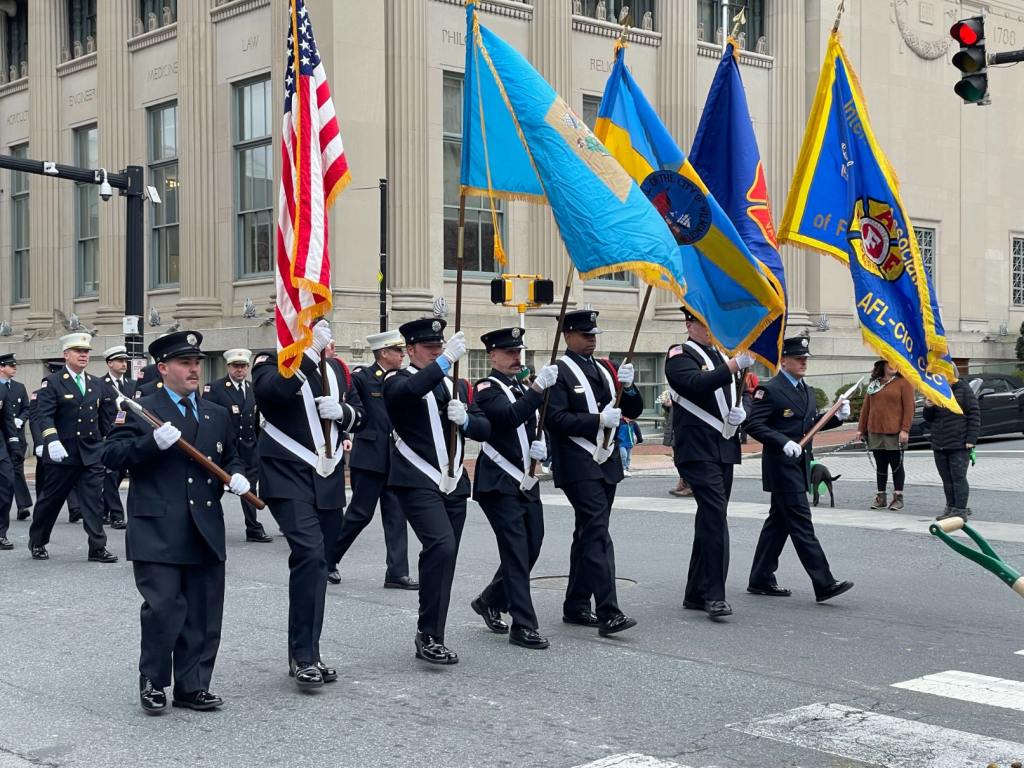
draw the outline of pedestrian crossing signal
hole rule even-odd
[[[544,279],[536,279],[531,281],[528,291],[528,299],[531,304],[538,305],[548,305],[553,303],[554,299],[554,286],[553,281]]]
[[[957,21],[950,29],[950,36],[962,47],[952,58],[953,65],[962,73],[960,81],[954,86],[954,91],[965,103],[985,105],[989,102],[987,95],[988,86],[986,53],[983,17],[977,16]]]
[[[492,279],[490,286],[490,299],[493,304],[502,304],[512,301],[513,293],[513,284],[511,279],[499,278]]]

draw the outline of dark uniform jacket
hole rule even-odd
[[[8,392],[7,396],[8,404],[3,407],[10,409],[12,419],[19,418],[23,421],[23,426],[17,432],[20,444],[20,450],[24,452],[27,446],[24,423],[29,421],[29,410],[30,402],[25,385],[19,381],[12,379],[8,383]]]
[[[814,393],[812,387],[796,388],[782,372],[756,389],[753,396],[753,406],[747,421],[747,432],[763,444],[762,467],[763,490],[771,492],[806,492],[809,487],[812,442],[807,445],[801,457],[789,458],[783,452],[783,446],[789,441],[799,442],[821,416],[816,409]],[[843,421],[833,416],[825,425],[823,429],[831,429],[841,425]]]
[[[487,442],[503,457],[518,469],[528,475],[531,462],[527,457],[525,467],[517,427],[525,423],[527,446],[536,439],[537,409],[543,401],[543,394],[492,368],[489,378],[476,382],[474,404],[486,417],[492,429]],[[473,487],[474,499],[478,493],[499,493],[516,496],[520,493],[519,483],[487,456],[482,453],[477,458]],[[510,402],[503,390],[492,381],[490,377],[502,381],[512,392],[516,402]],[[540,498],[539,483],[525,494],[535,500]]]
[[[602,465],[595,462],[591,454],[572,441],[571,437],[581,437],[591,442],[595,440],[600,422],[600,416],[589,412],[583,388],[577,384],[576,377],[563,360],[558,360],[559,377],[551,389],[545,426],[551,437],[551,450],[555,487],[586,480],[603,480],[609,483],[618,483],[623,477],[620,454],[616,446],[609,457]],[[594,393],[599,412],[616,398],[614,390],[609,390],[606,379],[596,367],[606,363],[594,357],[593,363],[568,350],[566,356],[571,358],[584,372]],[[623,392],[620,404],[623,417],[636,418],[643,412],[643,398],[637,389],[633,388]]]
[[[121,377],[120,390],[120,394],[127,398],[134,399],[136,391],[137,385],[136,381],[130,378],[127,374]],[[112,391],[116,401],[116,397],[118,393],[118,389],[114,384],[114,380],[109,371],[102,379]]]
[[[392,428],[383,397],[383,380],[386,372],[375,362],[370,366],[352,368],[352,386],[357,393],[365,413],[364,428],[353,436],[353,444],[349,460],[349,468],[385,474],[389,473],[392,444],[391,432]]]
[[[292,499],[314,505],[321,509],[337,509],[345,506],[345,482],[343,466],[340,462],[329,477],[324,478],[317,474],[314,468],[291,452],[263,430],[258,437],[258,450],[260,469],[260,492],[263,497]],[[301,391],[303,383],[299,376],[285,378],[278,373],[276,354],[261,353],[255,357],[252,382],[257,407],[266,420],[308,450],[315,453],[315,447]],[[349,386],[344,365],[338,359],[329,359],[328,364],[333,368],[340,392],[331,392],[354,409],[354,418],[348,423],[338,422],[336,445],[332,446],[336,457],[342,450],[343,432],[356,433],[364,426],[364,411],[357,392]],[[306,377],[314,399],[323,393],[318,364],[304,354],[299,368]]]
[[[62,462],[67,465],[90,465],[101,463],[102,438],[110,431],[117,410],[111,390],[102,380],[87,373],[83,373],[86,391],[82,394],[68,370],[64,368],[45,377],[34,402],[33,420],[45,446],[59,439],[69,456]],[[52,463],[45,449],[42,456],[44,462]]]
[[[0,445],[0,459],[7,458],[15,454],[20,454],[24,457],[25,447],[14,421],[16,404],[10,391],[4,392],[0,390],[0,436],[2,436],[2,445]]]
[[[251,461],[255,458],[259,427],[259,415],[256,405],[254,386],[251,382],[246,382],[244,397],[238,390],[234,382],[228,375],[212,382],[203,388],[203,398],[220,405],[228,411],[236,436],[239,452],[244,461]]]
[[[383,385],[385,405],[395,433],[418,455],[435,469],[439,470],[425,396],[431,393],[436,400],[446,451],[450,450],[453,423],[447,419],[447,406],[451,398],[445,381],[446,375],[435,361],[421,370],[406,368],[387,372]],[[391,486],[438,489],[435,483],[406,459],[395,445],[392,449],[392,457],[388,484]],[[458,429],[457,434],[464,453],[466,438],[482,442],[488,439],[491,430],[488,421],[473,404],[469,409],[470,419],[466,430]],[[455,497],[467,497],[471,494],[468,473],[463,472],[456,489],[449,495]],[[462,403],[469,402],[467,382],[460,380],[458,384]]]
[[[126,556],[131,560],[172,564],[200,564],[204,562],[204,543],[220,562],[226,559],[224,521],[221,501],[225,486],[175,446],[159,451],[153,436],[153,428],[129,412],[117,417],[120,423],[114,427],[103,444],[103,464],[113,471],[129,471],[132,477],[127,502],[127,513],[130,523],[126,532]],[[227,412],[219,405],[197,398],[198,429],[191,443],[230,475],[244,470],[237,456],[233,431]],[[137,401],[162,421],[169,421],[188,435],[185,417],[166,391],[154,393]]]
[[[730,400],[729,383],[733,376],[724,357],[713,347],[700,345],[715,366],[710,370],[695,350],[685,344],[673,346],[668,352],[665,369],[666,377],[670,387],[678,394],[717,419],[723,419],[715,393],[719,388],[723,391],[727,405],[731,407],[739,404]],[[741,451],[738,433],[726,441],[720,432],[678,404],[674,404],[672,410],[674,459],[676,463],[695,461],[709,461],[727,464],[740,464]],[[736,400],[741,399],[742,387],[737,385]]]

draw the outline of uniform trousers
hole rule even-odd
[[[727,519],[727,512],[735,465],[709,461],[693,461],[676,464],[678,472],[691,488],[697,504],[697,510],[694,525],[694,536],[684,599],[688,602],[702,604],[706,601],[725,601],[725,586],[729,564],[729,535]]]
[[[20,453],[16,454],[12,454],[11,458],[14,476],[14,500],[18,510],[31,508],[33,501],[28,486],[24,471],[25,456]]]
[[[379,500],[386,547],[386,570],[385,581],[395,581],[409,575],[407,521],[394,491],[386,487],[387,476],[383,473],[351,468],[350,473],[352,494],[342,522],[338,540],[329,564],[336,567],[361,532],[370,523]]]
[[[44,546],[49,543],[51,533],[60,511],[71,491],[77,487],[83,524],[87,535],[90,552],[106,548],[107,539],[102,523],[102,494],[104,475],[104,467],[98,464],[83,465],[73,464],[46,464],[41,490],[38,495],[30,528],[30,546]]]
[[[514,626],[537,630],[538,623],[530,592],[530,572],[539,556],[544,534],[543,506],[540,500],[529,499],[519,493],[515,496],[498,493],[479,493],[477,499],[495,533],[500,560],[500,565],[493,579],[480,595],[484,604],[497,611],[511,614]]]
[[[418,631],[432,636],[443,642],[446,621],[459,546],[466,516],[467,498],[442,494],[439,490],[396,486],[394,490],[404,513],[422,547],[419,557],[419,608]]]
[[[591,610],[591,595],[594,599],[596,615],[602,622],[621,614],[618,604],[615,577],[614,547],[609,530],[610,514],[617,486],[602,480],[586,480],[565,485],[562,489],[575,512],[575,526],[570,553],[570,569],[567,589],[562,608],[566,615],[576,615]]]
[[[107,469],[104,474],[103,497],[104,517],[109,517],[111,521],[123,521],[125,516],[120,494],[120,484],[128,474],[123,471],[116,471]]]
[[[767,587],[776,584],[775,574],[779,557],[785,545],[787,537],[791,538],[798,556],[813,585],[816,595],[820,594],[835,581],[822,548],[815,534],[806,492],[772,492],[769,514],[763,525],[755,552],[749,583],[753,587]]]
[[[319,644],[323,623],[327,582],[327,555],[324,542],[336,542],[342,515],[341,508],[319,509],[311,503],[289,499],[274,498],[265,500],[290,547],[289,566],[289,603],[288,632],[290,657],[297,662],[314,663],[321,660]]]
[[[249,446],[238,443],[238,455],[243,460],[244,466],[243,473],[255,493],[258,489],[259,473],[258,458],[255,445]],[[262,536],[266,534],[263,525],[259,522],[256,508],[243,498],[240,499],[245,525],[246,535]]]
[[[155,687],[163,688],[171,684],[173,671],[174,693],[179,696],[209,689],[221,636],[224,596],[225,566],[207,550],[204,559],[210,561],[202,564],[183,565],[138,561],[132,562],[136,584],[144,600],[141,610],[141,650],[139,672],[153,681]]]
[[[15,491],[15,483],[13,466],[11,458],[5,457],[0,460],[0,538],[6,538],[10,523],[11,507]]]

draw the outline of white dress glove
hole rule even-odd
[[[851,415],[851,408],[849,400],[844,400],[841,405],[836,414],[837,417],[842,421],[847,420]]]
[[[68,458],[68,454],[61,442],[58,440],[51,443],[47,446],[48,455],[51,460],[58,463]]]
[[[230,478],[227,486],[231,493],[241,496],[248,492],[251,488],[251,484],[246,477],[239,473],[234,473]]]
[[[611,403],[600,413],[600,422],[602,427],[610,429],[617,428],[621,420],[621,409],[613,407]]]
[[[632,363],[624,363],[618,367],[617,377],[621,385],[624,389],[628,389],[633,385],[635,378],[635,371]]]
[[[342,419],[344,415],[344,410],[341,404],[337,398],[332,396],[322,396],[315,399],[317,407],[319,418],[334,421]]]
[[[748,351],[741,352],[733,358],[736,361],[737,365],[740,370],[754,366],[755,359]]]
[[[330,324],[325,320],[321,320],[313,326],[312,331],[313,337],[311,345],[311,349],[318,354],[322,353],[333,339],[333,336]]]
[[[20,430],[23,426],[25,421],[20,418],[16,417],[15,416],[14,421],[16,428]]]
[[[466,344],[464,332],[459,331],[448,340],[444,345],[442,354],[453,364],[459,360],[466,353]]]
[[[747,415],[745,410],[740,406],[733,406],[730,410],[727,416],[727,423],[732,426],[740,426],[746,418]]]
[[[542,440],[535,440],[530,444],[529,453],[529,457],[534,460],[541,462],[545,461],[547,458],[547,451],[545,442]]]
[[[783,453],[788,457],[793,458],[797,458],[801,456],[803,452],[803,450],[799,444],[791,440],[783,446]]]
[[[166,450],[177,442],[181,436],[181,431],[170,422],[166,422],[152,432],[154,439],[159,450]]]
[[[454,399],[448,402],[447,411],[447,418],[460,427],[465,426],[469,419],[468,411],[466,405],[459,400]]]
[[[42,458],[43,450],[43,445],[39,445],[35,446],[34,451],[36,457],[40,459]]]
[[[534,385],[542,391],[554,385],[558,377],[558,365],[545,365],[538,372],[534,381]]]

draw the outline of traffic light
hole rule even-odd
[[[957,21],[950,29],[950,36],[962,47],[952,58],[953,65],[962,73],[960,81],[954,86],[954,91],[965,103],[972,104],[986,103],[988,84],[986,64],[986,55],[983,17],[977,16]]]

